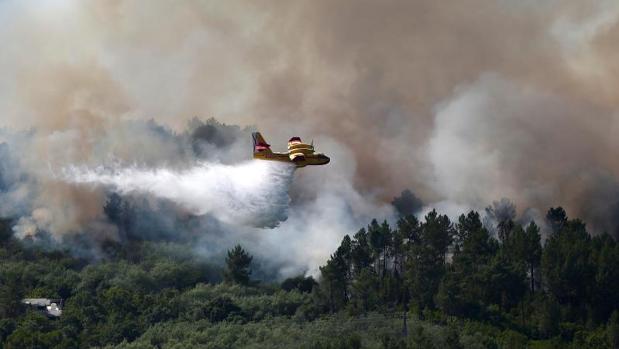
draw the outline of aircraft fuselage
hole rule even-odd
[[[285,162],[293,164],[298,168],[310,165],[324,165],[330,162],[330,158],[324,154],[315,152],[313,144],[302,143],[299,137],[293,137],[288,141],[288,153],[275,152],[271,151],[270,147],[259,132],[256,132],[252,134],[254,146],[253,159]]]

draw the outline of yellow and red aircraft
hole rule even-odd
[[[309,165],[323,165],[329,163],[330,158],[323,154],[314,151],[313,140],[311,144],[302,143],[300,137],[292,137],[288,142],[288,153],[282,153],[271,151],[270,146],[265,140],[259,132],[252,133],[253,141],[253,157],[254,159],[286,162],[294,164],[297,168]]]

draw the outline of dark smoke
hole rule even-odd
[[[402,217],[409,215],[416,215],[422,210],[423,206],[423,202],[413,193],[409,189],[405,189],[399,196],[394,198],[391,203],[394,207],[397,213]]]

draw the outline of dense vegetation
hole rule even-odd
[[[619,268],[619,247],[610,235],[590,236],[581,220],[568,220],[562,208],[549,209],[546,219],[552,231],[542,247],[539,227],[533,222],[524,227],[508,219],[497,223],[498,240],[494,238],[484,226],[477,212],[471,212],[454,222],[432,210],[421,223],[411,215],[398,220],[396,229],[374,221],[351,238],[346,236],[337,250],[321,270],[323,278],[319,289],[321,304],[332,312],[345,310],[352,315],[358,315],[381,308],[411,310],[418,318],[462,329],[463,324],[487,324],[493,328],[483,332],[483,347],[565,347],[569,344],[581,348],[619,347]]]
[[[345,235],[339,247],[321,269],[318,281],[302,276],[285,280],[280,285],[252,280],[252,258],[240,245],[229,251],[221,268],[187,252],[188,246],[178,243],[136,241],[105,246],[106,257],[96,263],[81,259],[65,251],[45,251],[30,241],[19,241],[11,236],[10,222],[2,222],[0,229],[0,339],[3,348],[75,348],[96,347],[119,348],[224,348],[228,347],[329,348],[619,348],[619,246],[609,235],[591,237],[580,219],[568,219],[562,208],[550,209],[546,218],[551,231],[544,242],[534,222],[523,226],[508,219],[496,223],[496,234],[487,230],[476,212],[461,215],[456,223],[432,210],[421,222],[411,215],[403,216],[395,226],[374,221],[351,237]],[[22,297],[64,298],[64,314],[58,319],[48,319],[43,313],[19,304]]]

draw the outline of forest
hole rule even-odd
[[[0,315],[0,349],[94,348],[103,349],[271,348],[332,349],[619,349],[619,0],[464,0],[199,1],[141,0],[86,1],[72,0],[0,0]]]
[[[581,220],[568,218],[564,210],[559,207],[548,210],[544,221],[551,230],[544,240],[534,221],[524,226],[509,219],[498,222],[492,232],[486,228],[479,213],[474,211],[461,215],[455,222],[433,210],[421,220],[412,215],[402,216],[394,226],[374,220],[354,234],[346,235],[316,277],[301,275],[278,282],[260,281],[252,277],[257,272],[252,256],[240,245],[229,250],[222,263],[214,263],[185,252],[188,246],[182,242],[133,241],[124,244],[109,242],[104,248],[107,257],[95,262],[61,249],[46,249],[29,240],[19,240],[13,236],[10,221],[3,221],[0,230],[0,337],[3,348],[453,348],[619,348],[619,244],[608,234],[591,236]],[[62,298],[63,314],[55,320],[21,303],[23,297]]]

